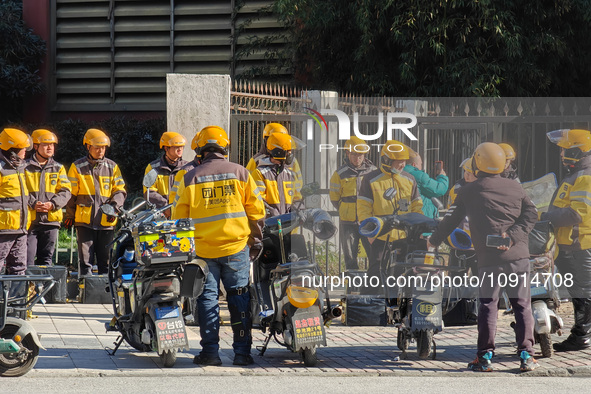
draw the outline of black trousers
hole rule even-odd
[[[555,262],[558,269],[562,277],[563,282],[567,288],[573,304],[574,314],[574,324],[569,338],[579,344],[588,344],[591,340],[591,249],[577,251],[561,251],[558,256]],[[566,280],[568,274],[572,275],[572,282]]]
[[[96,264],[98,267],[98,274],[105,274],[108,272],[109,256],[109,250],[107,246],[114,238],[114,230],[96,230],[86,227],[76,226],[77,236],[78,251],[79,263],[79,276],[87,275],[92,273],[92,267],[96,258]]]
[[[30,229],[27,238],[27,266],[36,265],[52,265],[52,261],[57,242],[59,229],[58,227],[46,226],[35,226]]]
[[[345,222],[341,221],[340,223],[339,236],[345,264],[346,270],[355,270],[359,269],[357,257],[359,252],[359,241],[361,240],[363,246],[369,258],[371,247],[368,238],[360,235],[359,232],[359,224],[352,222]]]

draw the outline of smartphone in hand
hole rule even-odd
[[[502,246],[510,247],[511,239],[510,237],[505,238],[501,236],[497,235],[487,235],[486,244],[487,247],[492,247],[496,248]]]
[[[443,167],[443,161],[435,161],[435,173],[438,174],[442,171]]]

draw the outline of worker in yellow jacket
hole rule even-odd
[[[160,149],[163,149],[164,153],[160,158],[148,164],[145,170],[145,175],[153,169],[157,172],[157,177],[155,182],[150,188],[149,196],[147,192],[148,188],[144,186],[143,191],[145,198],[149,198],[149,202],[154,203],[159,209],[169,203],[169,195],[174,183],[175,176],[188,161],[182,159],[183,151],[186,144],[186,138],[177,132],[167,131],[160,137]],[[170,216],[169,212],[165,212],[166,217]]]
[[[30,223],[28,212],[29,193],[26,186],[25,175],[25,155],[27,148],[31,146],[29,136],[21,130],[12,128],[5,128],[0,134],[0,272],[4,272],[4,264],[6,263],[6,275],[24,275],[26,270],[27,244],[27,229]]]
[[[170,190],[168,203],[173,203],[175,199],[180,181],[186,173],[190,171],[199,165],[201,160],[201,156],[197,152],[197,141],[199,137],[200,132],[197,132],[193,138],[191,142],[191,149],[195,152],[195,156],[193,160],[187,162],[175,173],[174,180],[173,184]]]
[[[541,219],[550,221],[555,229],[559,253],[556,259],[556,266],[560,272],[563,282],[567,288],[573,304],[574,314],[574,324],[567,339],[553,345],[555,351],[561,352],[582,350],[591,347],[591,132],[587,130],[575,129],[564,129],[550,132],[547,134],[550,141],[561,148],[561,159],[568,173],[555,192],[547,212],[542,214]]]
[[[88,152],[87,156],[77,160],[72,164],[68,172],[68,177],[72,186],[72,196],[66,207],[66,218],[64,222],[66,229],[75,224],[77,234],[79,265],[79,278],[92,274],[93,263],[96,255],[98,274],[104,274],[108,273],[109,253],[107,246],[113,239],[115,226],[117,221],[116,217],[107,215],[101,212],[99,208],[104,204],[111,204],[118,210],[122,207],[126,197],[125,183],[118,165],[113,161],[105,157],[106,149],[110,144],[110,139],[102,130],[91,128],[84,134],[83,143]]]
[[[330,180],[330,187],[329,196],[332,204],[339,211],[339,236],[345,264],[347,270],[355,270],[359,268],[357,260],[360,238],[366,253],[370,252],[370,244],[367,238],[359,236],[359,223],[357,215],[357,198],[363,177],[376,169],[372,162],[366,157],[370,147],[363,140],[356,136],[352,136],[344,145],[345,157],[343,165],[334,172]]]
[[[274,133],[267,139],[267,147],[268,155],[261,159],[255,170],[251,173],[265,203],[267,217],[279,215],[290,212],[293,204],[299,201],[301,203],[302,197],[297,180],[297,175],[290,166],[293,162],[295,146],[292,137],[287,134],[278,133]]]
[[[27,163],[25,171],[28,191],[30,195],[30,205],[31,225],[28,232],[27,243],[27,265],[52,265],[52,259],[56,247],[60,225],[63,218],[62,209],[71,198],[71,185],[64,166],[53,159],[58,141],[57,136],[52,132],[46,129],[36,129],[32,134],[34,153]]]
[[[380,154],[380,168],[365,175],[361,184],[357,201],[357,214],[359,222],[371,217],[382,217],[394,214],[403,214],[413,212],[422,214],[422,202],[415,179],[403,170],[409,157],[409,148],[404,144],[395,140],[388,140],[382,148]],[[385,259],[383,255],[385,248],[386,240],[393,241],[405,238],[406,234],[402,231],[394,230],[377,238],[370,239],[371,247],[369,259],[368,276],[374,276],[380,278],[386,274]],[[391,188],[397,191],[392,201],[384,200],[384,192]]]
[[[201,365],[221,365],[222,361],[219,356],[219,307],[218,300],[220,278],[227,292],[227,300],[234,337],[233,346],[235,355],[233,365],[248,365],[254,362],[250,354],[252,342],[248,284],[250,269],[250,259],[257,255],[262,247],[262,229],[265,212],[263,200],[253,178],[245,168],[226,159],[228,153],[229,141],[226,131],[217,126],[208,126],[201,131],[197,142],[198,154],[202,156],[201,164],[184,175],[180,182],[172,211],[172,219],[192,218],[195,225],[194,237],[197,256],[207,262],[209,269],[203,292],[198,299],[198,317],[200,329],[202,351],[194,359],[194,363]]]

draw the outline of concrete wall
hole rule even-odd
[[[179,132],[187,138],[188,142],[183,155],[184,160],[190,160],[194,159],[194,153],[190,148],[190,142],[198,131],[207,126],[212,125],[220,126],[229,133],[230,125],[230,98],[231,80],[229,75],[171,74],[167,74],[167,130]]]

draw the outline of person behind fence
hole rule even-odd
[[[516,180],[519,183],[521,183],[517,173],[516,157],[516,153],[512,146],[506,143],[501,143],[499,144],[503,149],[506,156],[506,160],[505,169],[501,175],[503,177]]]
[[[32,223],[27,235],[27,265],[51,265],[58,238],[58,233],[63,216],[62,209],[71,198],[71,185],[64,166],[53,159],[58,141],[57,136],[51,131],[44,129],[33,130],[32,138],[34,153],[27,161],[25,173],[27,186],[30,194],[29,206]]]
[[[302,198],[297,182],[297,175],[291,167],[294,158],[295,144],[293,138],[287,134],[277,133],[273,133],[267,140],[267,149],[268,155],[260,159],[257,167],[251,174],[260,192],[265,204],[266,212],[268,217],[279,215],[290,212],[293,205],[301,206]]]
[[[29,195],[25,180],[25,157],[26,151],[31,145],[29,136],[21,130],[13,128],[5,128],[0,134],[0,273],[5,273],[9,275],[24,275],[27,265],[27,229],[30,222],[28,210]]]
[[[560,156],[563,164],[566,168],[567,174],[555,192],[547,212],[542,214],[541,219],[550,221],[554,225],[559,252],[555,262],[570,295],[574,311],[574,324],[567,339],[553,345],[555,352],[582,350],[591,347],[591,132],[586,130],[573,129],[552,131],[547,134],[550,141],[561,148]]]
[[[344,163],[331,175],[329,196],[332,204],[339,213],[339,238],[345,264],[347,270],[359,270],[358,262],[359,244],[360,240],[368,256],[371,246],[368,239],[359,235],[359,223],[357,213],[357,198],[363,176],[377,169],[367,157],[369,146],[363,140],[356,136],[352,136],[344,145]]]
[[[177,132],[168,131],[163,133],[160,139],[160,149],[163,149],[164,153],[160,158],[148,164],[145,170],[145,175],[153,169],[157,171],[157,178],[154,184],[150,188],[149,196],[148,196],[146,187],[143,188],[144,196],[149,198],[149,202],[155,204],[157,208],[163,207],[169,203],[169,195],[174,183],[175,176],[183,166],[187,164],[187,161],[182,159],[183,151],[186,144],[186,138]],[[169,212],[165,212],[166,216],[170,216]]]
[[[494,355],[499,296],[503,285],[503,278],[512,278],[512,282],[505,287],[514,311],[516,323],[515,330],[521,371],[530,371],[539,366],[534,357],[534,323],[531,309],[528,234],[533,228],[537,218],[537,211],[535,206],[518,183],[500,176],[505,168],[505,153],[499,145],[491,142],[484,142],[476,148],[473,158],[473,166],[478,180],[461,187],[453,204],[436,230],[428,240],[427,247],[436,247],[449,235],[466,216],[469,218],[472,240],[476,252],[479,270],[484,282],[479,285],[480,306],[478,316],[478,325],[477,356],[467,367],[475,371],[489,372],[493,370],[491,360]],[[500,240],[507,239],[508,243],[498,247],[490,246],[493,239]]]
[[[91,128],[85,134],[83,138],[83,144],[87,152],[86,156],[75,161],[69,168],[68,177],[72,186],[72,196],[66,207],[66,217],[64,224],[66,228],[76,227],[79,265],[79,278],[92,274],[95,258],[99,275],[108,273],[109,251],[107,246],[113,239],[115,226],[117,222],[116,217],[103,214],[99,209],[102,204],[111,204],[117,209],[122,208],[126,197],[125,183],[118,165],[113,161],[105,157],[106,149],[110,144],[110,139],[102,130]]]
[[[401,142],[394,140],[388,140],[383,146],[380,153],[380,167],[364,176],[359,191],[359,195],[357,199],[357,216],[360,222],[370,217],[382,217],[394,214],[403,214],[411,212],[422,213],[422,203],[415,178],[403,170],[409,157],[409,148]],[[403,231],[394,230],[377,238],[369,239],[371,246],[369,256],[369,266],[367,272],[368,277],[375,277],[382,278],[386,273],[386,260],[384,254],[387,241],[393,241],[407,237]],[[393,199],[389,201],[384,198],[384,192],[392,187],[396,193]]]
[[[197,142],[198,154],[202,155],[201,164],[185,174],[180,181],[172,212],[172,219],[191,217],[195,224],[195,246],[197,255],[208,263],[209,271],[203,292],[198,299],[198,317],[200,329],[202,351],[192,360],[197,365],[222,365],[219,355],[219,331],[220,327],[218,295],[220,278],[226,290],[228,306],[233,333],[234,365],[248,365],[254,363],[250,353],[252,344],[250,306],[250,297],[248,289],[250,266],[249,259],[258,255],[262,247],[262,229],[265,212],[263,200],[253,178],[245,168],[226,159],[230,142],[225,131],[217,126],[208,126],[201,131]]]
[[[445,195],[447,193],[449,185],[449,180],[443,168],[441,168],[437,174],[435,179],[431,178],[423,169],[423,162],[421,156],[417,153],[411,150],[407,163],[404,170],[415,178],[423,204],[422,210],[424,215],[430,218],[438,218],[439,216],[438,208],[434,204],[430,198],[438,198]]]

